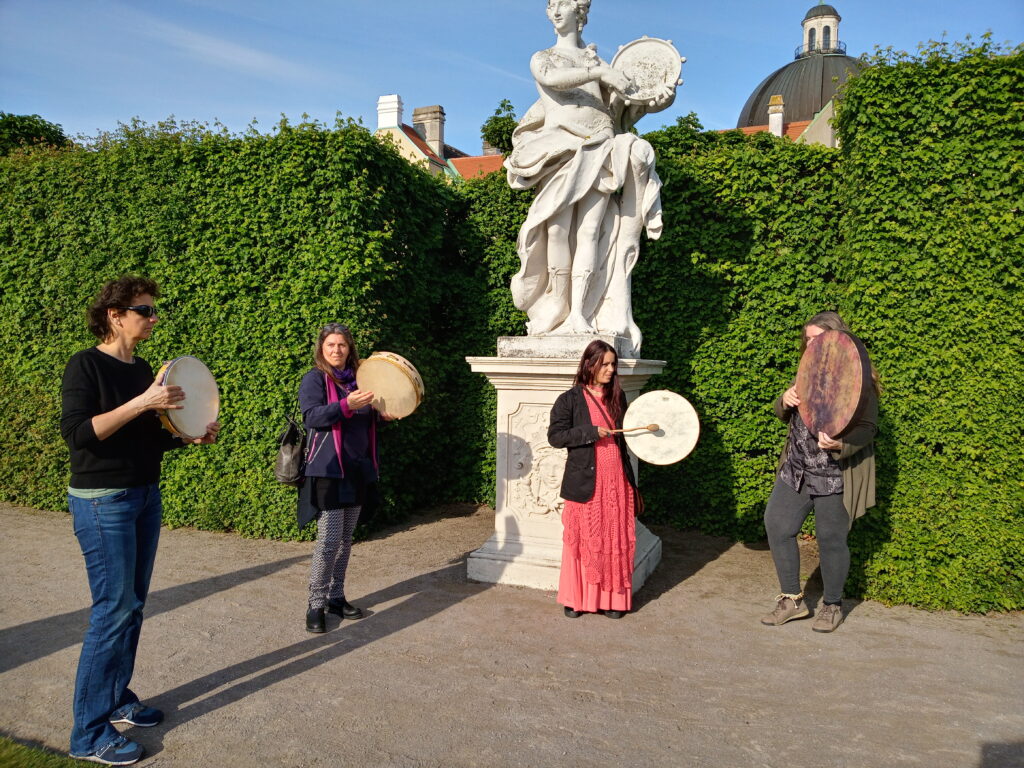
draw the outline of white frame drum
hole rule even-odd
[[[158,411],[161,422],[165,428],[173,434],[183,439],[192,440],[204,437],[208,423],[217,421],[220,405],[219,388],[213,375],[205,364],[195,356],[182,356],[163,363],[157,374],[157,381],[163,376],[162,385],[180,386],[185,394],[181,409],[170,409]]]
[[[627,446],[637,458],[649,464],[666,465],[680,461],[692,452],[699,439],[700,425],[698,416],[692,405],[682,396],[667,390],[655,390],[640,395],[629,406],[623,418],[623,426]],[[637,429],[646,425],[656,425],[656,430]]]

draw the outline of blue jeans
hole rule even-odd
[[[68,496],[75,531],[84,557],[92,598],[89,626],[84,638],[76,678],[73,708],[74,722],[70,744],[72,754],[93,753],[117,738],[118,732],[109,722],[110,715],[123,707],[140,700],[128,687],[133,672],[145,604],[159,539],[162,513],[159,485],[136,486],[95,500]]]

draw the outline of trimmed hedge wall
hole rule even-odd
[[[883,376],[881,482],[882,512],[857,534],[875,550],[864,571],[864,595],[892,602],[975,611],[1024,607],[1024,299],[1021,289],[1024,276],[1024,54],[980,46],[933,44],[913,56],[885,51],[848,88],[836,125],[842,142],[843,252],[838,275],[848,296],[845,304],[853,326],[864,331]]]
[[[294,407],[299,378],[312,364],[312,343],[321,324],[336,319],[352,326],[361,353],[388,348],[415,360],[430,396],[416,416],[389,427],[380,449],[390,507],[404,510],[444,499],[478,497],[486,458],[480,411],[487,408],[486,384],[466,370],[462,355],[487,352],[465,328],[484,339],[486,310],[479,287],[483,272],[453,241],[449,218],[465,207],[446,184],[414,168],[361,127],[340,121],[333,131],[316,124],[280,125],[274,135],[227,136],[192,126],[128,126],[93,150],[18,152],[0,162],[0,284],[4,297],[0,339],[8,353],[0,362],[0,404],[12,422],[0,438],[0,496],[18,503],[63,508],[68,454],[58,434],[59,388],[64,362],[76,350],[96,342],[85,329],[84,309],[103,280],[125,273],[146,273],[161,284],[161,324],[138,352],[153,364],[181,354],[194,354],[209,364],[221,387],[224,430],[219,445],[173,451],[166,459],[163,478],[167,524],[234,530],[249,536],[295,537],[294,491],[275,483],[270,472],[284,415]]]
[[[646,136],[658,149],[666,227],[662,240],[646,243],[634,278],[634,305],[646,356],[670,361],[650,387],[679,390],[702,416],[702,438],[694,454],[677,466],[641,470],[652,519],[744,540],[763,538],[761,520],[784,431],[769,405],[796,372],[799,326],[815,311],[836,307],[865,341],[882,376],[878,507],[853,527],[849,594],[928,607],[973,611],[1024,608],[1024,422],[1015,407],[1024,397],[1021,198],[1022,55],[984,45],[931,48],[914,57],[887,52],[847,85],[838,120],[842,151],[761,135],[703,133],[692,117]],[[416,416],[392,427],[382,444],[386,486],[394,515],[433,501],[493,498],[494,396],[484,377],[471,374],[462,357],[492,353],[495,335],[523,333],[524,316],[512,306],[508,282],[518,267],[514,238],[532,197],[509,190],[501,174],[450,186],[415,169],[356,125],[281,124],[274,135],[227,136],[188,126],[130,126],[91,150],[37,150],[0,159],[0,337],[9,352],[0,362],[0,402],[11,426],[0,439],[0,497],[59,509],[66,480],[66,452],[57,430],[59,375],[67,356],[88,343],[81,312],[102,280],[128,271],[153,275],[164,288],[162,328],[139,351],[152,362],[190,352],[209,362],[223,387],[224,441],[216,447],[178,451],[164,464],[167,522],[294,538],[293,492],[274,483],[269,473],[282,415],[290,407],[318,325],[330,319],[351,323],[361,352],[390,348],[415,360],[430,397]]]

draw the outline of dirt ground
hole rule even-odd
[[[163,531],[132,689],[168,714],[164,725],[128,733],[147,749],[143,766],[658,766],[891,768],[895,766],[1006,768],[1024,765],[1024,615],[965,616],[847,601],[848,620],[832,635],[815,634],[806,620],[771,629],[757,623],[775,593],[770,553],[719,539],[654,527],[664,541],[664,560],[636,600],[636,611],[617,622],[598,615],[566,620],[549,592],[467,582],[464,558],[493,532],[493,511],[466,505],[438,510],[355,546],[349,574],[349,598],[369,614],[358,622],[330,618],[326,635],[309,635],[303,627],[310,544],[261,541],[184,529]],[[72,684],[89,604],[84,568],[68,515],[0,505],[0,732],[26,743],[64,750],[70,733]],[[803,568],[809,574],[817,566],[809,550]]]

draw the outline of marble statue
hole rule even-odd
[[[588,16],[591,0],[547,0],[547,14],[557,38],[553,47],[535,53],[529,65],[540,96],[521,120],[513,135],[513,150],[505,162],[509,184],[515,189],[536,188],[536,196],[516,242],[522,266],[510,285],[515,305],[527,312],[529,336],[611,334],[626,338],[638,357],[642,336],[632,317],[630,276],[637,259],[641,231],[656,240],[662,229],[659,179],[652,145],[629,130],[644,114],[667,108],[674,100],[681,59],[670,42],[648,37],[623,46],[610,65],[599,57],[594,45],[585,45],[581,35]]]

